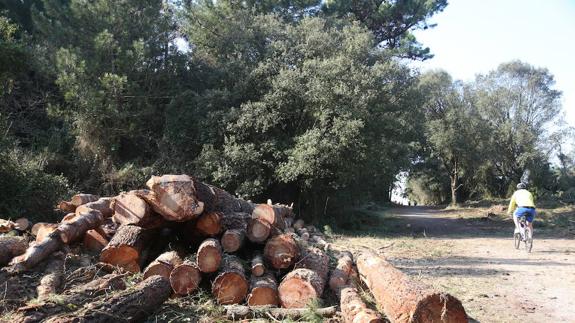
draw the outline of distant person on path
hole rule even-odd
[[[515,191],[511,198],[508,210],[508,215],[512,216],[515,224],[515,233],[519,233],[519,223],[518,218],[525,214],[527,223],[527,224],[531,231],[529,232],[533,233],[533,228],[532,223],[536,214],[535,209],[535,205],[533,195],[526,189],[527,187],[525,183],[519,183],[517,186],[517,191]]]

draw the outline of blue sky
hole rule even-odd
[[[441,68],[450,73],[454,78],[466,81],[472,80],[475,74],[487,72],[496,68],[500,63],[518,59],[538,67],[545,67],[555,76],[556,88],[563,92],[562,104],[569,124],[575,127],[575,0],[450,0],[446,9],[432,18],[431,22],[438,23],[435,28],[415,32],[417,39],[430,48],[435,58],[416,65],[424,71],[428,69]]]

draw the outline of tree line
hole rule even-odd
[[[187,172],[245,198],[297,203],[307,215],[320,215],[335,207],[354,205],[370,200],[389,201],[399,172],[409,172],[408,195],[421,203],[441,203],[485,196],[504,196],[527,168],[536,187],[554,194],[566,192],[573,183],[573,161],[567,153],[568,133],[552,125],[561,116],[560,94],[549,71],[520,62],[507,63],[469,84],[454,81],[444,71],[422,73],[410,67],[409,61],[431,59],[431,51],[413,37],[413,31],[432,27],[428,20],[447,6],[446,0],[404,0],[379,2],[338,0],[161,1],[157,0],[0,0],[0,178],[5,179],[0,192],[0,212],[8,214],[47,212],[59,198],[78,190],[110,195],[139,185],[152,174]],[[551,167],[550,160],[558,155],[560,167]]]

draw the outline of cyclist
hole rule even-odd
[[[519,223],[518,218],[525,215],[527,224],[530,229],[531,234],[533,234],[533,228],[532,223],[536,214],[535,209],[535,205],[534,201],[533,196],[527,189],[527,185],[524,183],[518,183],[517,186],[517,191],[515,191],[511,198],[508,210],[508,215],[512,216],[515,224],[515,233],[519,233]]]

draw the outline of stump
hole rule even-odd
[[[250,280],[250,290],[249,294],[247,298],[247,302],[249,306],[259,306],[270,305],[277,306],[279,303],[279,298],[278,293],[277,282],[275,278],[270,272],[262,276],[252,276]]]
[[[247,281],[242,263],[236,256],[229,255],[224,258],[222,268],[212,284],[212,293],[218,303],[223,305],[232,304],[237,304],[243,302],[247,294],[249,285]]]
[[[220,266],[222,259],[222,251],[221,246],[218,240],[211,238],[204,240],[198,249],[197,256],[197,264],[201,272],[205,273],[209,273],[216,272]]]
[[[289,233],[275,236],[267,241],[264,250],[264,257],[271,266],[276,269],[286,269],[292,266],[296,261],[299,254],[299,249],[293,237]]]
[[[171,251],[163,253],[159,256],[147,266],[143,273],[144,279],[154,275],[159,275],[167,279],[170,279],[170,275],[174,268],[182,263],[182,260],[175,251]]]
[[[181,296],[190,294],[195,291],[198,287],[202,279],[202,276],[197,264],[189,260],[186,260],[181,264],[175,267],[172,271],[170,275],[170,283],[172,288],[176,294]]]

